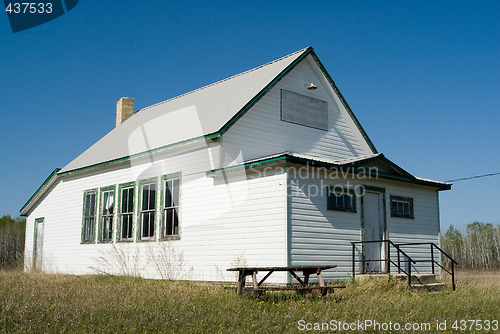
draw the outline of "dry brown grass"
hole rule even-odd
[[[301,319],[308,323],[324,323],[333,320],[351,322],[370,319],[380,322],[427,322],[432,324],[446,320],[450,327],[453,321],[464,319],[500,320],[500,271],[458,271],[456,292],[449,290],[439,293],[417,292],[409,290],[399,282],[378,282],[348,283],[347,289],[339,289],[325,298],[313,296],[298,296],[292,293],[272,293],[259,300],[252,298],[236,298],[234,291],[225,290],[222,286],[189,282],[150,280],[130,277],[53,275],[0,272],[0,332],[34,333],[120,333],[125,332],[182,333],[299,333],[298,323]],[[364,333],[379,332],[369,328]],[[430,332],[441,333],[433,327]],[[416,333],[402,330],[397,333]],[[449,328],[446,333],[463,331],[454,331]]]
[[[495,287],[500,289],[500,269],[485,270],[475,269],[460,269],[457,274],[457,281],[459,285],[466,286],[472,286],[488,288]],[[451,282],[451,275],[444,275],[443,280],[445,282]]]

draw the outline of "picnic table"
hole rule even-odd
[[[323,296],[331,292],[333,292],[334,288],[345,288],[345,286],[325,286],[322,271],[338,267],[335,265],[310,265],[306,266],[295,266],[273,267],[238,267],[226,269],[228,271],[239,271],[237,286],[236,290],[238,295],[245,293],[260,295],[271,290],[294,290],[300,293],[319,291]],[[296,286],[281,287],[263,286],[263,284],[266,280],[273,272],[288,272],[297,280],[300,285]],[[309,283],[309,276],[316,274],[318,279],[318,286],[311,286]],[[245,286],[247,276],[252,276],[252,288],[246,288]],[[261,271],[267,271],[267,274],[259,281],[257,281],[257,273]],[[302,272],[303,280],[298,276],[298,272]]]

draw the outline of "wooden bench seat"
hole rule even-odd
[[[241,293],[251,295],[262,295],[266,293],[264,292],[271,291],[295,291],[298,293],[305,293],[320,294],[324,296],[330,293],[333,293],[335,288],[346,288],[346,285],[336,285],[334,286],[327,286],[323,287],[317,286],[310,286],[306,287],[300,286],[288,286],[284,287],[272,286],[260,286],[256,289],[252,287],[246,287],[242,288]]]

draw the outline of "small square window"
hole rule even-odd
[[[356,212],[356,198],[353,192],[347,190],[347,189],[335,187],[328,187],[328,191],[327,208],[329,210],[346,211],[351,212]]]
[[[404,197],[396,196],[391,196],[391,216],[393,217],[414,218],[413,211],[413,198]]]

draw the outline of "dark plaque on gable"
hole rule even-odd
[[[328,130],[328,107],[326,101],[321,100],[282,89],[281,92],[281,120],[301,125],[323,130]]]

